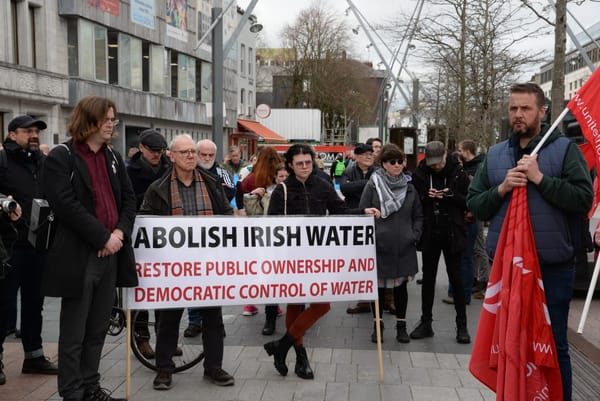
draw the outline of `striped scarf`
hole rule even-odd
[[[204,181],[196,169],[194,169],[194,174],[193,179],[195,183],[195,194],[197,215],[213,215],[212,204]],[[175,167],[173,169],[170,182],[171,204],[171,215],[184,215],[184,209],[177,181],[177,177]]]

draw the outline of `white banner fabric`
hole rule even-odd
[[[127,290],[127,306],[131,309],[152,309],[255,304],[330,302],[356,300],[374,300],[377,296],[377,283],[374,220],[372,216],[333,216],[309,217],[275,216],[255,217],[201,216],[163,217],[137,216],[132,235],[140,286]]]

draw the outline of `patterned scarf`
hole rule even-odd
[[[387,174],[383,168],[376,170],[371,177],[380,200],[381,218],[385,219],[386,218],[401,208],[406,197],[408,183],[410,180],[410,176],[403,174],[397,177],[393,177]]]
[[[194,174],[193,179],[196,185],[194,185],[195,189],[195,194],[197,215],[213,215],[212,204],[204,181],[198,171],[194,168]],[[179,191],[175,167],[173,169],[170,182],[171,202],[171,215],[184,215],[183,203]]]

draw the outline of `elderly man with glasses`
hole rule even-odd
[[[224,192],[213,175],[197,167],[197,154],[195,141],[188,135],[184,134],[175,137],[169,147],[169,153],[173,166],[164,176],[151,184],[146,193],[140,209],[141,214],[162,215],[208,216],[215,215],[232,215],[233,211],[228,202]],[[207,307],[202,309],[203,328],[202,337],[205,352],[204,367],[204,379],[220,386],[234,385],[234,378],[222,368],[223,352],[224,348],[223,337],[224,328],[221,307]],[[172,374],[175,368],[172,358],[175,354],[177,346],[179,327],[183,309],[161,309],[157,335],[156,358],[157,374],[153,382],[153,388],[157,390],[169,390],[172,386]]]

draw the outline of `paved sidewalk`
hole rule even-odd
[[[224,368],[236,378],[235,386],[223,388],[202,380],[202,365],[175,375],[172,390],[160,392],[152,389],[153,372],[145,368],[132,355],[131,400],[158,400],[183,401],[192,400],[223,401],[228,400],[273,401],[324,400],[328,401],[403,400],[412,401],[441,400],[448,401],[495,400],[495,395],[474,379],[467,370],[472,345],[462,345],[455,342],[453,307],[442,303],[447,280],[444,271],[440,269],[434,312],[434,337],[401,345],[395,341],[394,317],[386,313],[384,317],[386,328],[383,333],[384,382],[379,385],[376,346],[370,342],[372,319],[367,315],[349,315],[344,312],[348,304],[332,304],[332,310],[307,333],[305,341],[311,363],[315,371],[315,381],[300,380],[291,370],[287,377],[281,377],[274,369],[272,359],[265,354],[262,344],[284,333],[284,318],[278,319],[276,336],[266,337],[260,334],[264,320],[263,307],[257,316],[247,317],[241,315],[241,306],[224,308],[226,331]],[[572,333],[574,376],[574,400],[583,401],[600,399],[600,371],[597,358],[600,341],[600,300],[594,300],[583,336]],[[14,401],[61,400],[56,391],[56,377],[20,375],[22,353],[20,344],[11,336],[6,344],[5,359],[7,384],[0,387],[0,401]],[[115,396],[123,397],[125,393],[125,338],[123,334],[117,337],[108,337],[101,365],[103,387],[114,391]],[[58,299],[48,298],[45,307],[44,334],[46,355],[55,360],[58,329]],[[420,313],[420,285],[409,283],[409,297],[408,324],[410,328],[416,326]],[[482,300],[474,300],[468,308],[470,333],[474,338]],[[577,327],[584,299],[575,299],[569,325],[573,330]],[[287,364],[293,368],[294,356],[292,351]]]

